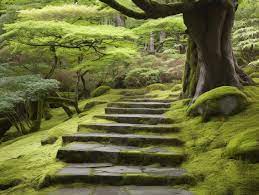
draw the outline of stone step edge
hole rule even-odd
[[[70,135],[65,135],[61,138],[64,144],[75,142],[96,142],[117,144],[129,146],[136,146],[157,145],[162,145],[177,146],[181,146],[185,143],[178,138],[173,137],[173,138],[162,136],[153,136],[137,135],[137,136],[133,134],[119,134],[99,133],[76,133],[78,134]]]
[[[163,108],[128,108],[124,107],[126,108],[112,107],[106,107],[105,109],[105,113],[108,114],[114,114],[118,113],[120,114],[124,113],[131,114],[143,114],[147,113],[152,114],[164,114],[164,113],[169,111],[169,109]]]
[[[154,124],[152,125],[161,124],[173,124],[174,122],[174,120],[168,117],[166,117],[162,115],[147,115],[147,113],[145,117],[144,113],[141,117],[141,114],[106,114],[102,115],[95,115],[94,117],[96,118],[109,120],[118,122],[119,123],[126,123],[149,124]]]
[[[96,195],[102,195],[106,194],[113,195],[129,195],[144,194],[148,194],[152,193],[152,195],[162,195],[160,194],[167,195],[192,195],[192,193],[185,190],[169,187],[171,186],[86,186],[78,189],[74,189],[73,187],[59,188],[49,195],[65,194],[74,195],[82,194],[87,195],[87,194]]]
[[[78,131],[85,128],[88,129],[97,130],[101,130],[108,131],[116,133],[121,133],[125,134],[132,133],[135,131],[142,131],[158,133],[175,133],[180,131],[180,128],[175,126],[161,125],[152,125],[136,124],[116,123],[106,123],[86,124],[82,124],[82,123],[78,125]]]
[[[144,165],[142,166],[153,164],[159,164],[162,166],[179,166],[186,158],[186,154],[176,153],[171,153],[159,152],[155,153],[142,151],[138,152],[130,151],[119,151],[95,150],[82,150],[72,149],[60,148],[57,153],[57,159],[67,163],[87,163],[85,162],[92,163],[112,163],[118,165]]]
[[[133,185],[140,186],[168,186],[184,184],[188,184],[193,185],[196,183],[194,177],[186,172],[183,172],[182,174],[170,176],[171,175],[163,175],[158,173],[150,174],[136,173],[132,174],[128,173],[122,174],[117,173],[111,174],[107,174],[108,172],[104,174],[100,173],[94,173],[90,171],[90,168],[78,168],[81,173],[79,174],[62,174],[62,170],[64,170],[69,167],[65,167],[55,174],[53,175],[48,175],[43,179],[45,180],[41,183],[41,187],[46,187],[52,184],[63,184],[82,183],[91,184],[104,185],[102,184],[117,186]],[[82,174],[82,169],[86,169],[85,170]],[[118,166],[121,167],[129,167],[127,166]],[[87,174],[87,171],[91,173]],[[180,168],[175,168],[178,169],[180,170]],[[129,166],[132,167],[134,166]]]

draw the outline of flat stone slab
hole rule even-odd
[[[108,114],[162,114],[168,111],[168,109],[162,108],[122,108],[112,107],[109,107],[105,108],[105,113]]]
[[[95,117],[103,119],[112,120],[121,123],[142,124],[168,124],[173,123],[173,121],[172,119],[160,114],[161,115],[149,114],[106,114],[104,115],[99,115],[95,116]]]
[[[140,94],[127,94],[129,95],[124,95],[123,98],[130,98],[134,99],[139,98],[155,98],[159,95],[154,95]]]
[[[125,97],[121,99],[124,101],[129,102],[150,102],[165,103],[170,103],[176,100],[177,99],[171,99],[173,98],[167,99],[159,99],[143,98],[137,98],[133,99],[135,98],[129,98]]]
[[[93,142],[110,143],[118,145],[136,146],[155,145],[161,144],[164,145],[178,146],[183,145],[183,143],[180,139],[176,138],[172,138],[163,136],[145,135],[127,134],[106,133],[78,133],[76,134],[63,136],[62,138],[64,143],[79,142]]]
[[[52,183],[59,184],[83,183],[94,184],[103,184],[120,186],[121,185],[139,185],[137,186],[146,185],[148,186],[153,185],[167,185],[180,184],[184,183],[188,184],[192,179],[186,172],[184,169],[178,168],[170,168],[172,167],[164,168],[154,168],[146,166],[114,166],[106,167],[108,166],[101,167],[96,164],[96,168],[89,168],[86,163],[85,167],[71,164],[66,167],[62,169],[55,175],[51,177]],[[134,191],[134,187],[128,189]]]
[[[142,131],[158,133],[166,133],[179,132],[180,129],[179,128],[172,125],[163,124],[161,125],[154,125],[138,124],[118,123],[96,123],[92,124],[80,124],[78,125],[78,129],[79,131],[84,129],[103,130],[116,133],[121,133],[123,134],[132,133],[136,131]]]
[[[184,160],[185,156],[178,152],[174,152],[165,147],[145,147],[147,148],[128,146],[121,146],[108,144],[92,143],[72,143],[58,150],[57,157],[60,160],[70,163],[82,163],[86,162],[89,163],[108,163],[128,165],[142,165],[159,164],[163,166],[172,166],[179,165]]]
[[[109,107],[127,108],[170,108],[171,104],[172,103],[168,103],[152,102],[112,102],[114,103],[110,103],[106,106]]]
[[[80,187],[82,188],[68,188],[60,189],[54,192],[49,193],[49,195],[192,195],[192,193],[184,190],[175,189],[171,187],[153,186],[123,186],[119,187],[113,186],[98,186],[96,187],[90,187],[86,188]]]

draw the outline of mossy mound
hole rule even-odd
[[[147,91],[152,91],[159,90],[163,91],[167,90],[167,86],[163,84],[159,83],[154,83],[156,84],[152,84],[146,87]]]
[[[250,77],[253,78],[259,78],[259,72],[255,72],[251,74]]]
[[[54,144],[58,139],[58,137],[54,136],[49,136],[41,140],[41,144],[42,146],[50,144]]]
[[[259,86],[259,78],[253,78],[253,79],[257,86],[258,84]]]
[[[247,160],[251,162],[255,163],[259,162],[259,155],[258,157],[259,151],[259,133],[258,129],[249,129],[248,131],[242,132],[234,136],[230,141],[227,146],[225,154],[229,157],[234,159],[238,159]]]
[[[102,95],[108,92],[111,88],[112,87],[106,86],[101,86],[97,88],[91,93],[92,98],[93,97],[97,97]]]
[[[195,102],[188,108],[187,113],[192,116],[202,115],[204,119],[206,119],[211,116],[216,115],[221,115],[226,116],[235,114],[239,112],[245,108],[248,104],[248,100],[246,95],[241,91],[238,88],[230,86],[225,86],[217,88],[216,88],[203,94],[195,100]]]
[[[171,90],[173,92],[178,91],[182,89],[182,84],[177,84],[173,86]]]

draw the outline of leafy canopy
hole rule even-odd
[[[51,5],[45,7],[41,9],[28,9],[19,11],[19,17],[24,20],[53,20],[64,21],[73,22],[77,20],[91,20],[89,19],[95,20],[100,19],[104,17],[107,17],[115,12],[110,9],[101,9],[100,6],[90,6],[82,5],[68,4],[64,4],[66,5],[55,6]]]
[[[135,32],[139,34],[144,34],[152,32],[160,32],[162,28],[164,32],[173,32],[175,33],[180,32],[184,32],[186,28],[183,21],[182,17],[178,17],[172,16],[174,17],[169,17],[153,20],[149,20],[149,21],[134,29],[134,33]]]
[[[85,26],[74,25],[66,22],[42,21],[26,21],[24,22],[18,22],[11,24],[5,26],[6,33],[0,36],[0,39],[4,40],[5,39],[12,39],[17,40],[22,42],[24,40],[30,43],[43,43],[56,44],[56,43],[60,44],[64,44],[68,43],[74,45],[84,42],[97,40],[97,39],[101,40],[122,39],[120,40],[129,39],[133,39],[137,38],[135,34],[129,30],[121,27],[119,28],[107,25]]]

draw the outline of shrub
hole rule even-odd
[[[130,70],[125,79],[125,85],[128,87],[142,87],[147,86],[151,84],[158,83],[160,82],[160,72],[159,70],[155,70],[150,68],[137,68],[132,70]]]
[[[93,97],[97,97],[102,95],[109,91],[111,88],[108,86],[101,86],[97,88],[91,93],[92,98]]]
[[[154,83],[156,84],[152,84],[146,87],[148,88],[145,88],[149,91],[160,90],[165,91],[163,90],[167,90],[167,86],[163,84],[159,83]]]

